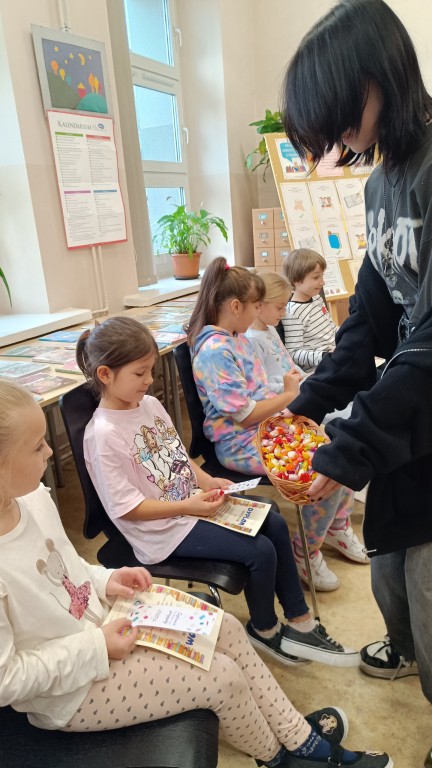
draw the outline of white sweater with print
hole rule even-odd
[[[37,490],[17,500],[21,514],[19,523],[12,531],[0,537],[0,706],[11,705],[18,711],[27,712],[31,723],[42,728],[53,729],[67,725],[86,696],[93,682],[108,677],[109,666],[105,639],[100,627],[110,607],[104,603],[106,584],[113,571],[88,564],[80,558],[66,535],[48,489],[41,484]]]

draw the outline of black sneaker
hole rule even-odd
[[[284,652],[294,654],[301,658],[313,661],[318,661],[332,666],[347,667],[354,667],[359,665],[360,661],[360,656],[357,650],[344,647],[329,636],[323,626],[318,622],[312,631],[305,633],[298,631],[291,626],[285,626],[284,635],[281,641],[281,647]]]
[[[288,666],[303,665],[310,663],[306,660],[285,652],[281,648],[281,641],[283,637],[285,629],[285,625],[281,625],[281,629],[279,631],[273,638],[269,639],[264,638],[258,635],[254,629],[251,622],[249,621],[246,626],[246,632],[251,643],[255,647],[265,652],[283,664]]]
[[[419,674],[417,663],[416,661],[408,661],[400,654],[390,640],[387,635],[383,641],[374,642],[362,648],[360,652],[361,659],[360,664],[360,669],[365,673],[374,677],[393,680],[399,678]]]
[[[425,760],[424,764],[424,768],[432,768],[432,748],[431,748],[428,753]]]
[[[340,744],[348,734],[348,720],[344,711],[337,707],[327,707],[311,713],[305,716],[306,721],[312,726],[313,730],[319,734],[323,738],[330,743],[335,744]]]
[[[335,743],[331,748],[330,756],[324,760],[318,760],[312,756],[306,757],[300,757],[287,752],[282,759],[280,764],[280,768],[325,768],[348,768],[351,766],[353,768],[393,768],[394,765],[392,760],[387,753],[373,751],[355,752],[358,757],[353,761],[347,761],[343,759],[343,748]]]

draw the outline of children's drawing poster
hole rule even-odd
[[[106,57],[104,43],[57,30],[32,25],[32,34],[44,108],[105,115],[112,114]]]
[[[327,181],[315,181],[309,183],[309,188],[314,208],[319,221],[324,221],[333,220],[341,216],[341,210],[335,182],[326,180]]]
[[[284,203],[286,215],[289,224],[298,223],[305,221],[314,222],[314,217],[313,210],[309,193],[307,182],[288,183],[288,182],[280,184]]]
[[[352,252],[354,259],[363,258],[366,252],[367,246],[366,225],[364,217],[355,217],[357,218],[347,219],[348,236]]]
[[[117,619],[131,617],[136,609],[144,604],[150,608],[157,607],[175,606],[176,614],[183,614],[186,618],[190,613],[190,609],[197,610],[202,613],[206,611],[212,614],[212,625],[210,634],[203,634],[191,631],[179,631],[166,624],[167,628],[148,626],[142,626],[138,628],[138,638],[136,644],[162,651],[204,669],[209,670],[213,656],[223,616],[222,610],[188,593],[161,584],[153,584],[148,590],[136,592],[133,598],[118,597],[104,624]]]
[[[336,183],[344,214],[346,220],[358,217],[364,216],[364,189],[360,178],[355,178],[353,179],[339,179]]]
[[[321,239],[316,224],[313,222],[307,222],[299,224],[294,224],[290,225],[291,237],[293,244],[295,248],[305,248],[318,251],[318,252],[322,253],[322,248]]]
[[[324,256],[326,260],[334,256],[341,258],[347,259],[351,258],[351,253],[347,235],[343,221],[339,220],[327,221],[320,224],[320,230],[321,240],[324,252]]]
[[[332,297],[345,296],[347,292],[340,268],[338,258],[334,256],[326,258],[327,266],[325,272],[325,284],[323,289],[326,297]]]
[[[290,141],[286,138],[276,140],[276,145],[284,179],[288,180],[294,177],[297,178],[305,178],[309,171],[309,167],[308,162],[300,157]]]

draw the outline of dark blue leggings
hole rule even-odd
[[[288,527],[283,517],[274,510],[273,504],[259,532],[254,538],[200,519],[194,527],[172,554],[178,556],[231,561],[244,564],[249,572],[244,592],[253,626],[259,630],[268,630],[275,626],[277,618],[274,608],[274,594],[278,598],[286,618],[291,619],[306,613],[308,609],[305,600],[294,559]]]

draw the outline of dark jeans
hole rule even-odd
[[[274,607],[274,596],[276,595],[283,609],[285,617],[289,619],[305,614],[308,610],[294,560],[288,527],[283,517],[271,508],[259,533],[253,537],[201,520],[194,527],[172,554],[187,557],[202,557],[210,559],[231,561],[241,563],[247,567],[249,574],[244,591],[253,626],[259,630],[271,629],[278,622]]]
[[[399,653],[409,660],[416,660],[419,668],[420,679],[424,695],[432,704],[432,542],[423,545],[371,558],[372,589],[376,600],[384,618],[389,636]]]

